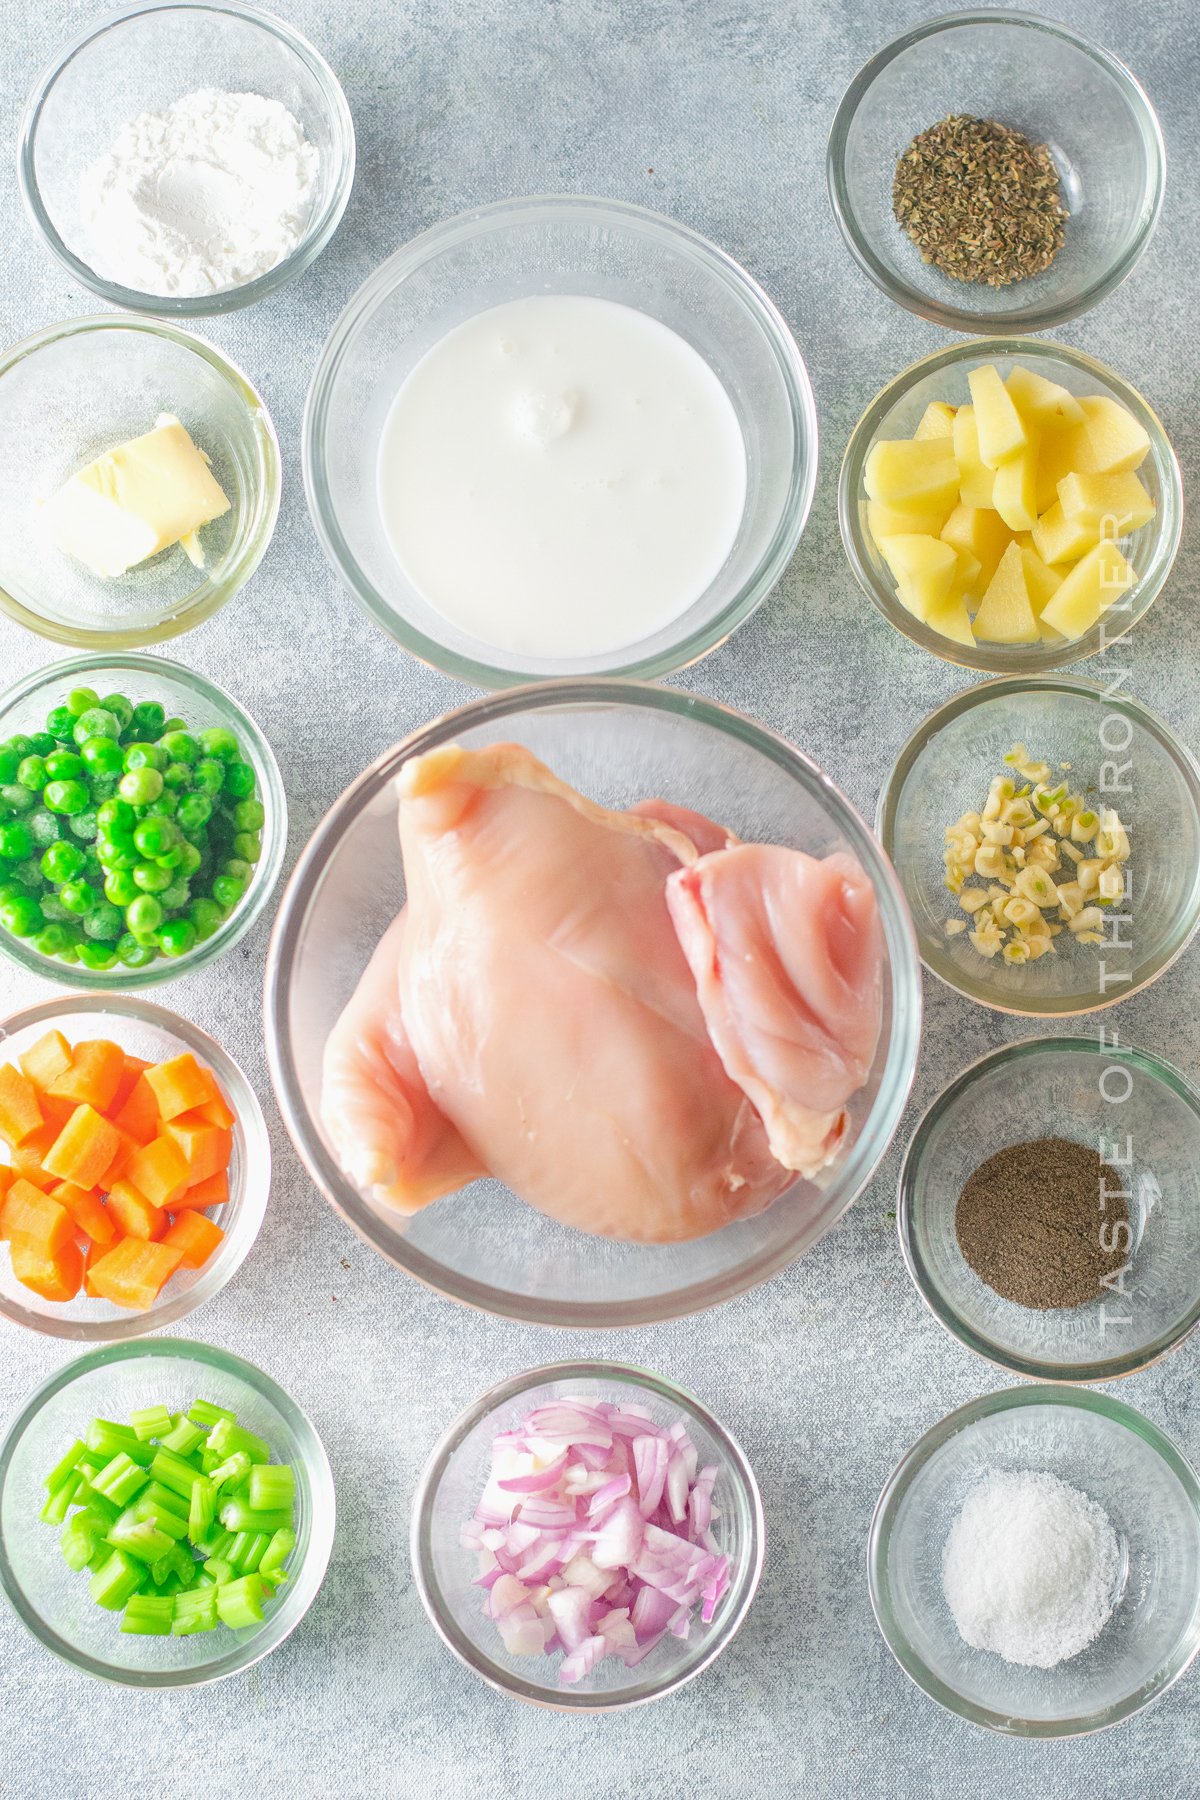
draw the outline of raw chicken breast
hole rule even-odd
[[[847,1125],[844,1105],[869,1075],[880,1030],[882,941],[875,895],[860,865],[842,853],[819,860],[786,848],[744,844],[710,853],[667,879],[667,900],[675,928],[694,977],[707,1028],[727,1074],[751,1100],[766,1127],[772,1154],[784,1166],[810,1178],[835,1158]]]

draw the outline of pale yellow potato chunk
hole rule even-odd
[[[950,439],[882,440],[874,445],[866,461],[864,481],[868,498],[906,509],[919,508],[931,510],[944,506],[947,514],[958,498],[958,471]]]
[[[945,402],[935,401],[928,404],[913,435],[915,440],[923,440],[952,437],[955,408]]]
[[[996,470],[993,488],[993,506],[1002,520],[1014,532],[1032,530],[1038,519],[1036,503],[1038,446],[1034,439]]]
[[[1063,386],[1032,370],[1016,363],[1010,371],[1005,383],[1008,392],[1024,422],[1038,431],[1083,423],[1085,417],[1080,401]]]
[[[876,544],[885,536],[913,534],[939,535],[949,515],[944,508],[896,507],[881,501],[869,500],[866,507],[868,531]]]
[[[1077,638],[1092,628],[1100,617],[1136,580],[1135,573],[1116,545],[1110,542],[1102,542],[1089,551],[1064,578],[1057,591],[1043,609],[1042,620],[1068,638]]]
[[[1021,549],[1014,541],[1006,551],[986,591],[974,621],[975,639],[1003,644],[1036,643],[1040,636],[1037,619],[1027,591]]]
[[[1136,469],[1149,453],[1150,441],[1145,430],[1125,407],[1109,396],[1089,396],[1080,401],[1085,416],[1083,425],[1073,434],[1071,472],[1086,474],[1115,474]]]
[[[956,413],[953,432],[953,450],[959,478],[959,493],[961,501],[975,508],[988,508],[992,507],[993,472],[983,464],[980,454],[974,407],[967,405],[959,408]]]
[[[1059,501],[1065,518],[1094,529],[1097,538],[1102,534],[1111,538],[1123,537],[1147,524],[1155,515],[1155,503],[1135,472],[1127,471],[1109,474],[1072,473],[1059,482]]]
[[[946,637],[965,646],[974,647],[976,641],[968,609],[963,599],[951,597],[932,610],[926,621],[931,628]]]
[[[1034,613],[1040,619],[1046,605],[1060,587],[1064,578],[1063,573],[1047,565],[1033,549],[1021,544],[1021,559],[1026,588]]]
[[[971,372],[967,378],[974,410],[980,457],[986,467],[994,470],[1027,444],[1028,436],[1026,428],[995,364],[988,364]]]
[[[1098,538],[1098,531],[1083,521],[1067,519],[1060,502],[1055,502],[1036,522],[1032,530],[1033,545],[1042,560],[1051,565],[1067,562],[1073,562],[1093,548]]]
[[[932,609],[948,597],[957,568],[957,554],[953,547],[930,535],[903,534],[883,539],[878,547],[897,583],[901,601],[917,618],[925,620]]]
[[[1039,516],[1058,502],[1058,483],[1076,468],[1074,444],[1077,433],[1077,427],[1068,426],[1060,429],[1052,428],[1045,430],[1040,442],[1037,475],[1036,503]]]
[[[976,508],[962,501],[953,510],[942,527],[940,534],[943,540],[974,557],[980,563],[980,580],[984,589],[990,581],[1011,538],[1009,530],[997,512],[990,507]]]

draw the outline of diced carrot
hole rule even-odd
[[[83,1255],[74,1238],[70,1237],[53,1252],[24,1243],[13,1243],[11,1250],[12,1269],[16,1279],[48,1302],[67,1303],[78,1293],[83,1276]]]
[[[172,1223],[162,1240],[166,1244],[181,1249],[183,1265],[194,1270],[204,1264],[223,1240],[225,1234],[219,1226],[199,1212],[183,1211]]]
[[[162,1120],[170,1120],[214,1099],[219,1094],[211,1071],[198,1063],[192,1053],[184,1051],[177,1056],[147,1070],[146,1078],[155,1093]]]
[[[218,1087],[214,1098],[193,1110],[210,1123],[224,1129],[231,1129],[236,1122],[236,1116]]]
[[[126,1237],[90,1266],[88,1273],[89,1291],[119,1306],[135,1310],[143,1310],[152,1304],[162,1287],[183,1261],[180,1247]]]
[[[47,1188],[52,1184],[53,1178],[44,1166],[44,1159],[56,1141],[59,1133],[55,1125],[49,1124],[41,1127],[10,1152],[14,1170],[38,1187]]]
[[[118,1180],[108,1193],[107,1205],[120,1231],[125,1235],[143,1240],[156,1240],[164,1235],[167,1225],[167,1215],[162,1209],[150,1202],[142,1192],[128,1181]]]
[[[143,1072],[151,1065],[146,1060],[126,1054],[122,1071],[114,1098],[108,1110],[111,1115],[120,1110],[125,1104]]]
[[[157,1100],[143,1072],[138,1076],[124,1102],[112,1115],[114,1125],[141,1144],[149,1143],[157,1134],[161,1123]]]
[[[172,1211],[189,1210],[203,1210],[226,1203],[229,1198],[228,1175],[223,1171],[189,1187],[172,1204]]]
[[[140,1142],[130,1134],[114,1126],[118,1139],[118,1146],[108,1166],[98,1180],[95,1186],[106,1193],[123,1174],[130,1158],[141,1146]]]
[[[114,1244],[110,1246],[102,1246],[88,1238],[83,1247],[83,1287],[86,1294],[94,1297],[89,1278],[91,1266],[111,1249],[119,1239],[114,1240]]]
[[[188,1165],[179,1147],[171,1138],[159,1137],[137,1150],[129,1160],[123,1179],[138,1188],[152,1204],[169,1209],[187,1187],[189,1174]]]
[[[0,1203],[4,1199],[14,1178],[14,1171],[10,1165],[0,1164]]]
[[[90,1104],[81,1103],[45,1157],[43,1165],[53,1176],[85,1188],[96,1186],[111,1163],[120,1143],[118,1130]]]
[[[0,1207],[0,1235],[15,1244],[24,1243],[50,1256],[54,1256],[64,1243],[73,1239],[75,1230],[74,1222],[62,1205],[23,1179],[18,1177],[11,1185]]]
[[[71,1065],[71,1048],[61,1033],[54,1028],[42,1035],[33,1046],[19,1057],[21,1068],[36,1089],[45,1089]]]
[[[53,1082],[48,1091],[55,1096],[74,1100],[77,1105],[89,1105],[100,1113],[106,1113],[111,1107],[123,1073],[125,1058],[120,1046],[108,1040],[82,1040],[73,1047],[71,1067]]]
[[[105,1246],[110,1245],[118,1235],[118,1226],[94,1189],[84,1189],[70,1182],[62,1182],[52,1189],[50,1197],[65,1209],[78,1229],[82,1230],[93,1243]]]
[[[14,1148],[43,1124],[43,1118],[37,1092],[28,1076],[16,1064],[0,1063],[0,1136]]]
[[[226,1169],[232,1154],[232,1132],[208,1124],[196,1112],[182,1115],[164,1125],[164,1134],[177,1143],[188,1166],[190,1186]]]
[[[44,1121],[55,1128],[56,1132],[61,1131],[76,1109],[78,1102],[43,1091],[38,1094]]]

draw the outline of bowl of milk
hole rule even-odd
[[[685,666],[721,643],[764,600],[792,557],[809,513],[816,476],[816,411],[804,364],[784,320],[754,281],[714,244],[661,216],[617,202],[569,196],[505,201],[444,222],[400,249],[369,278],[338,320],[321,355],[307,399],[303,436],[304,480],[315,527],[332,565],[359,604],[413,655],[461,679],[492,689],[563,674],[654,677]]]

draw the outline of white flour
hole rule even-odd
[[[219,292],[264,274],[293,250],[306,230],[320,158],[293,115],[280,103],[257,95],[205,89],[185,96],[161,113],[143,113],[123,126],[108,152],[88,167],[81,181],[81,213],[93,246],[93,266],[99,274],[128,287],[161,296],[197,296]]]

